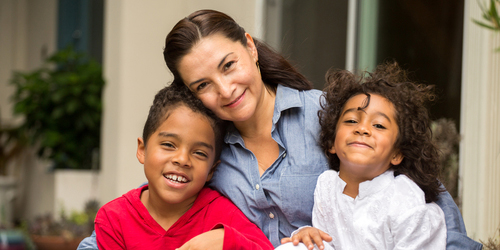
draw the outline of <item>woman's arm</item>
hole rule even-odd
[[[446,190],[445,192],[441,192],[436,203],[442,210],[445,216],[446,225],[447,231],[447,249],[465,249],[478,250],[482,249],[482,244],[471,239],[467,235],[464,223],[460,211],[449,193]]]

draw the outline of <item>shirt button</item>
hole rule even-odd
[[[256,184],[255,187],[258,191],[260,187],[259,184]]]
[[[286,157],[286,153],[284,153],[282,157],[283,158],[285,158]]]
[[[269,216],[271,219],[275,219],[273,218],[275,217],[273,213],[270,213]]]

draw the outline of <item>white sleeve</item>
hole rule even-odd
[[[446,249],[446,225],[443,211],[439,207],[438,205],[433,202],[417,206],[397,216],[392,222],[392,233],[394,238],[395,248],[393,249]]]

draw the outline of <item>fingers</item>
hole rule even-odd
[[[332,237],[328,234],[320,230],[319,230],[321,238],[323,238],[321,239],[328,242],[332,241]]]
[[[286,237],[286,238],[281,239],[281,244],[286,244],[284,243],[292,242],[291,238]]]

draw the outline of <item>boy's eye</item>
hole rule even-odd
[[[356,120],[352,119],[348,119],[343,122],[345,123],[357,123]]]
[[[205,153],[200,151],[196,151],[195,154],[204,158],[208,158],[208,155]]]
[[[172,148],[176,147],[173,145],[175,144],[173,144],[169,142],[163,142],[161,145],[165,147]]]

